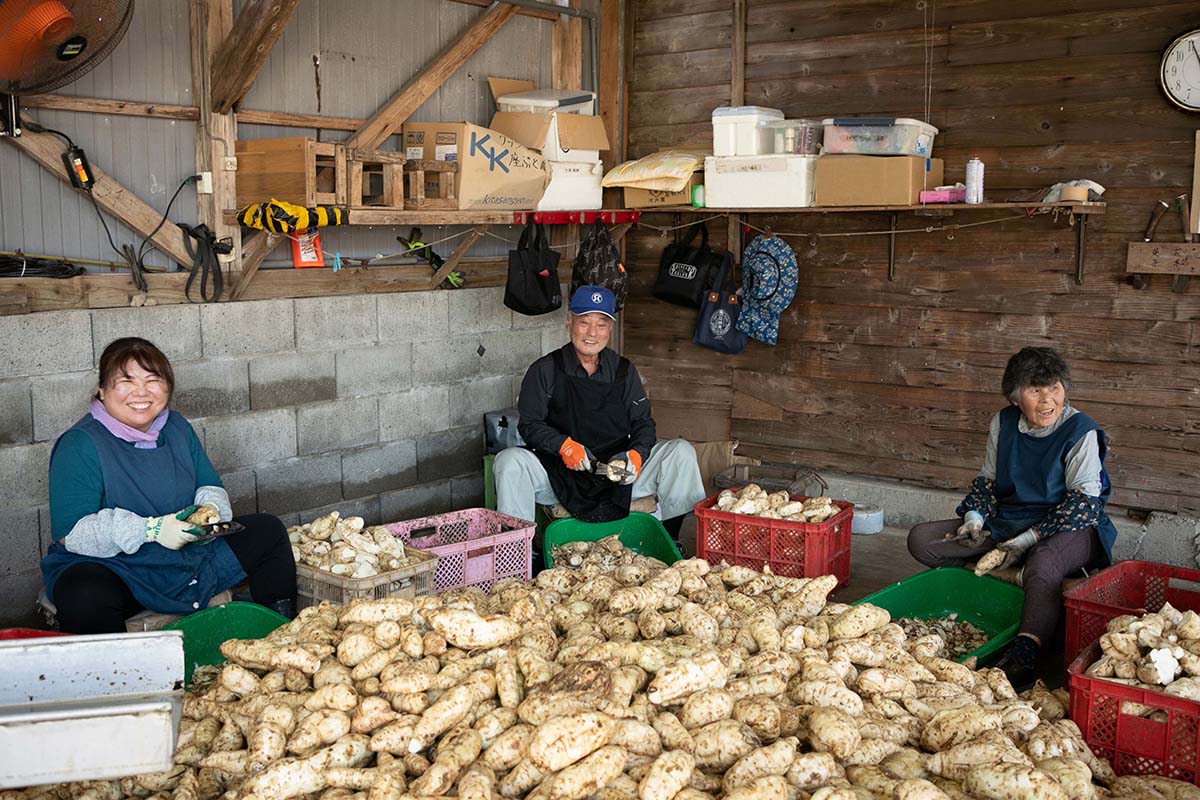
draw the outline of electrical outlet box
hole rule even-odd
[[[223,162],[223,167],[224,171],[232,172],[237,170],[237,156],[224,156],[222,160]]]
[[[199,172],[199,179],[196,184],[196,188],[197,194],[213,194],[212,172]]]

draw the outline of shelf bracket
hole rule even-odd
[[[888,238],[888,281],[894,281],[896,265],[895,263],[896,251],[896,234],[898,222],[898,214],[893,211],[890,215],[890,232]]]
[[[1089,216],[1085,214],[1076,215],[1075,281],[1077,285],[1082,285],[1084,277],[1086,254],[1086,236]]]

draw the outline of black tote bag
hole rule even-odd
[[[557,270],[560,254],[550,248],[546,239],[543,225],[533,223],[533,214],[528,214],[529,219],[522,233],[516,250],[509,251],[508,275],[505,288],[504,305],[523,315],[535,316],[553,312],[562,306],[561,287]]]
[[[682,241],[677,240],[665,248],[662,255],[653,293],[656,298],[674,304],[699,309],[706,293],[714,287],[723,262],[723,256],[709,248],[707,228],[704,224],[691,226],[687,235]],[[693,244],[698,228],[701,235],[701,243],[697,246]]]
[[[612,291],[616,302],[616,310],[620,311],[623,307],[628,291],[629,277],[621,258],[620,251],[610,234],[606,226],[597,219],[581,243],[573,267],[569,294],[573,297],[576,290],[581,286],[602,286]]]
[[[733,291],[726,291],[725,280],[727,270],[732,266],[732,256],[727,253],[722,262],[716,281],[715,287],[704,296],[697,319],[693,340],[695,344],[727,354],[736,354],[744,351],[747,344],[747,336],[737,328],[737,324],[741,309],[741,297]]]

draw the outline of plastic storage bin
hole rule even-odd
[[[740,489],[751,483],[756,483],[768,492],[785,491],[794,496],[802,496],[808,493],[808,486],[814,482],[820,484],[822,494],[828,490],[828,483],[814,470],[790,464],[768,462],[761,464],[735,464],[723,470],[714,477],[713,481],[716,486],[723,489]]]
[[[970,570],[954,567],[927,570],[912,576],[859,600],[855,604],[868,603],[887,609],[894,617],[938,618],[957,613],[959,620],[968,622],[987,633],[989,638],[985,644],[957,659],[962,662],[973,655],[981,661],[998,651],[1014,638],[1018,629],[1025,595],[1020,588],[988,576],[978,577]]]
[[[505,112],[528,113],[539,113],[543,114],[552,112],[594,115],[595,93],[581,90],[565,90],[541,89],[505,95],[496,99],[498,111]]]
[[[554,547],[573,541],[595,541],[619,533],[620,540],[627,548],[670,564],[682,559],[682,555],[659,520],[652,515],[640,512],[631,512],[627,518],[603,523],[588,523],[573,519],[561,519],[550,524],[544,532],[543,561],[546,568],[554,567],[552,552]]]
[[[1157,611],[1167,602],[1179,609],[1200,611],[1200,570],[1142,561],[1129,560],[1118,563],[1093,575],[1065,592],[1066,622],[1064,658],[1068,663],[1103,634],[1108,621],[1123,614],[1139,615]]]
[[[550,182],[536,208],[540,211],[571,210],[599,210],[603,204],[601,181],[603,174],[603,165],[599,162],[592,163],[563,161],[546,161],[551,173]]]
[[[762,134],[768,138],[770,147],[768,151],[776,154],[817,155],[821,152],[824,130],[822,120],[785,120],[764,123],[760,126]]]
[[[937,128],[919,120],[908,118],[824,118],[823,154],[849,154],[891,156],[904,155],[919,157],[930,157],[932,150],[933,141],[938,132]]]
[[[710,208],[789,208],[814,206],[815,202],[815,174],[818,157],[795,155],[761,155],[749,156],[706,157],[705,162],[705,205]]]
[[[405,542],[434,554],[438,559],[433,591],[439,593],[466,586],[477,586],[486,591],[498,580],[511,577],[528,580],[531,576],[534,524],[484,508],[474,508],[400,522],[391,523],[385,526]]]
[[[841,501],[833,501],[841,510],[833,517],[821,523],[805,523],[735,514],[714,508],[718,496],[714,495],[694,506],[697,523],[696,544],[697,556],[715,564],[723,560],[731,564],[747,566],[760,571],[766,563],[775,574],[791,577],[816,577],[828,574],[837,575],[839,587],[848,582],[850,571],[850,551],[853,504]],[[793,499],[806,500],[802,495]]]
[[[436,555],[414,548],[408,550],[408,555],[417,559],[416,563],[402,568],[363,578],[353,578],[341,576],[305,565],[297,565],[298,608],[304,608],[324,601],[344,605],[355,599],[380,599],[390,597],[410,598],[434,594],[434,573],[439,563]]]
[[[1085,675],[1086,669],[1101,656],[1099,642],[1093,642],[1071,662],[1068,671],[1070,715],[1096,756],[1109,760],[1116,774],[1153,774],[1193,783],[1200,783],[1200,703],[1149,689],[1117,683]],[[1121,710],[1128,701],[1163,711],[1168,719],[1159,721],[1125,713]]]
[[[761,128],[765,123],[771,123],[783,120],[784,114],[776,109],[755,106],[720,107],[713,111],[711,118],[713,130],[713,153],[717,156],[744,156],[768,154],[772,152],[773,142],[773,133]]]
[[[288,618],[256,603],[231,602],[223,605],[211,607],[179,619],[165,626],[162,630],[177,630],[183,633],[185,684],[190,684],[195,669],[200,666],[223,664],[226,659],[219,650],[221,643],[229,639],[256,639],[264,637],[279,627],[288,623]]]

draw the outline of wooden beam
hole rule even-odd
[[[583,50],[582,43],[582,21],[578,16],[564,15],[554,23],[552,37],[552,87],[556,89],[578,90],[582,88]],[[578,0],[565,0],[559,4],[578,7]]]
[[[747,12],[747,0],[733,0],[732,11],[731,62],[731,106],[739,106],[744,105],[745,91],[746,34]]]
[[[217,113],[212,106],[208,79],[218,43],[228,40],[233,23],[233,0],[190,0],[189,7],[190,42],[193,95],[197,100],[200,117],[195,129],[194,142],[196,172],[211,174],[211,192],[197,195],[197,218],[199,224],[207,225],[218,237],[231,239],[235,263],[241,254],[241,233],[239,224],[225,221],[224,208],[236,207],[236,172],[230,169],[225,157],[234,155],[232,150],[237,137],[236,120],[231,112]]]
[[[20,100],[23,107],[106,114],[121,116],[132,116],[193,121],[200,119],[198,107],[158,103],[142,103],[120,100],[70,96],[53,94],[23,96]]]
[[[1128,244],[1126,269],[1127,273],[1185,275],[1189,276],[1200,275],[1200,243],[1153,243],[1137,242]]]
[[[600,0],[599,27],[600,52],[599,56],[598,97],[599,110],[611,147],[604,155],[604,168],[606,172],[622,161],[624,152],[622,139],[621,106],[625,88],[622,77],[621,39],[622,35],[621,16],[622,0]]]
[[[265,258],[287,237],[264,231],[260,231],[249,235],[243,243],[241,271],[230,295],[230,300],[237,300],[241,299]]]
[[[477,225],[458,245],[449,258],[437,271],[430,280],[430,289],[437,289],[448,275],[455,270],[465,257],[472,246],[485,235],[490,225]]]
[[[357,118],[340,117],[247,109],[240,109],[237,113],[237,120],[241,123],[313,128],[323,130],[355,131],[363,125],[364,120]]]
[[[98,206],[132,230],[144,236],[149,235],[161,221],[162,214],[144,202],[92,162],[91,167],[96,179],[91,194]],[[20,137],[4,137],[0,139],[19,149],[69,186],[70,181],[61,157],[64,147],[62,142],[52,134],[26,131]],[[184,245],[182,231],[173,224],[165,224],[150,238],[155,246],[173,261],[190,268],[192,261]],[[79,190],[84,197],[89,193]],[[127,283],[129,276],[122,276]]]
[[[531,8],[517,7],[517,14],[552,21],[557,21],[561,15],[551,11]],[[493,0],[449,0],[452,2],[486,8],[492,4]]]
[[[375,150],[406,121],[464,63],[473,55],[509,20],[516,14],[516,7],[502,2],[495,2],[423,68],[344,143],[350,146]]]
[[[228,113],[245,95],[252,85],[259,70],[281,35],[300,0],[247,0],[233,26],[213,53],[211,60],[211,101],[214,114]]]
[[[1196,132],[1192,190],[1190,200],[1190,211],[1189,224],[1190,232],[1194,234],[1200,234],[1200,129]]]

